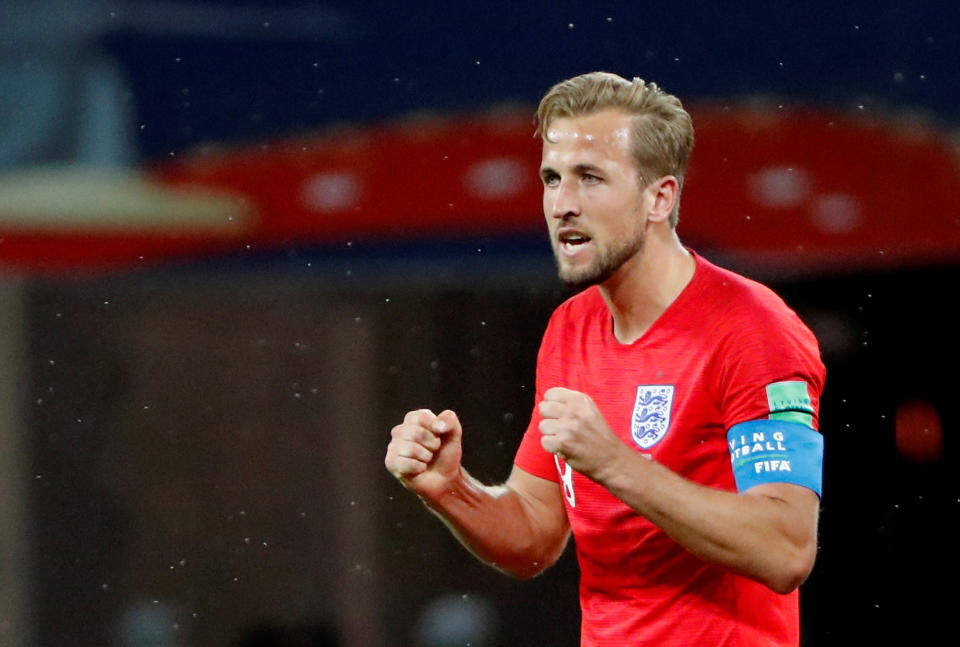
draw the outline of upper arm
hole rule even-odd
[[[530,473],[515,465],[504,486],[516,494],[524,509],[531,526],[542,545],[555,561],[562,552],[566,544],[570,529],[561,488],[557,482],[541,478]]]
[[[735,426],[728,433],[728,442],[735,481],[738,489],[743,495],[764,497],[776,505],[764,508],[771,511],[771,523],[799,553],[801,561],[809,561],[811,568],[816,549],[816,540],[823,467],[823,438],[818,432],[800,423],[766,419],[751,421]]]

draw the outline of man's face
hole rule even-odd
[[[644,243],[645,213],[653,200],[644,187],[630,151],[631,117],[620,110],[607,110],[584,116],[556,119],[549,126],[544,144],[540,172],[543,183],[543,208],[561,280],[575,288],[604,282],[640,255]]]

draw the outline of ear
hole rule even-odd
[[[648,222],[669,222],[669,217],[676,203],[679,187],[679,183],[675,176],[670,175],[662,177],[648,185],[647,190],[653,195],[654,201],[648,215]]]

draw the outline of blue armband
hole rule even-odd
[[[769,483],[793,483],[809,488],[820,496],[822,491],[823,437],[819,432],[801,423],[767,419],[758,419],[734,425],[728,432],[727,437],[733,471],[738,491],[743,492],[757,485]]]

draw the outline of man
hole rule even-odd
[[[475,556],[518,578],[532,577],[558,560],[572,529],[581,571],[582,646],[631,645],[761,646],[799,644],[797,589],[811,571],[815,557],[823,440],[816,430],[824,370],[814,336],[776,295],[765,287],[713,265],[681,244],[675,230],[684,171],[693,142],[692,122],[678,100],[650,83],[594,72],[555,85],[542,100],[536,117],[542,141],[543,206],[561,280],[585,289],[555,310],[538,355],[536,406],[507,481],[501,486],[482,485],[461,467],[461,426],[454,412],[413,411],[393,430],[385,461],[387,469],[426,503]]]

